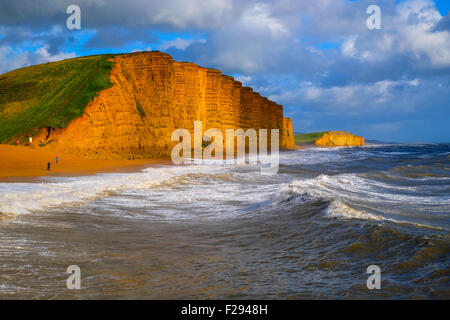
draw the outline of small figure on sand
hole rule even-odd
[[[57,155],[56,160],[56,164],[58,164],[58,161],[59,159]]]
[[[51,164],[49,161],[47,164],[47,171],[50,171]]]

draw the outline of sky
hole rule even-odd
[[[176,60],[191,61],[205,67],[217,68],[271,99],[284,106],[284,115],[292,118],[295,132],[312,132],[330,130],[345,130],[369,139],[397,142],[450,142],[450,1],[446,0],[352,0],[207,0],[126,0],[0,0],[0,73],[35,64],[94,54],[157,50],[169,53]],[[66,27],[67,7],[72,4],[79,5],[81,12],[81,30],[70,30]],[[381,14],[381,29],[369,29],[366,21],[371,17],[366,11],[370,5],[379,5]]]

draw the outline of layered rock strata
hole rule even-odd
[[[58,130],[44,130],[37,139],[45,149],[57,150],[61,152],[76,154],[91,158],[128,158],[130,154],[140,158],[169,157],[171,149],[176,143],[170,140],[174,129],[183,128],[189,130],[193,137],[194,121],[202,121],[204,131],[210,128],[216,128],[222,131],[225,139],[225,129],[279,129],[280,137],[280,148],[294,148],[294,140],[291,119],[283,117],[283,107],[261,96],[248,87],[243,87],[241,83],[228,76],[222,75],[220,71],[201,67],[193,63],[173,61],[172,57],[167,54],[159,52],[140,53],[119,55],[113,59],[114,65],[111,75],[112,87],[103,91],[87,106],[83,115],[70,123],[66,128]]]
[[[325,133],[321,138],[315,141],[315,144],[319,146],[325,147],[348,146],[364,146],[365,141],[363,137],[357,136],[347,132],[343,131],[330,131]]]

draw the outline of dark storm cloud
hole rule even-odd
[[[39,29],[45,29],[50,27],[55,24],[60,23],[66,19],[66,10],[68,1],[57,1],[35,0],[16,1],[0,0],[0,24],[5,26],[22,27],[31,27]]]
[[[212,0],[207,1],[199,0],[186,1],[182,0],[151,1],[145,0],[131,0],[127,1],[117,0],[61,0],[57,1],[39,0],[26,0],[16,1],[0,0],[0,24],[14,26],[31,26],[35,28],[45,28],[55,24],[65,23],[67,17],[66,10],[69,5],[75,4],[81,8],[85,28],[116,27],[157,27],[170,29],[195,28],[209,29],[219,27],[227,22],[231,22],[247,3],[243,1],[234,1]]]

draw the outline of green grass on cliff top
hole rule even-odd
[[[7,143],[16,138],[22,138],[37,133],[39,129],[48,127],[53,128],[64,128],[74,119],[82,115],[87,105],[99,92],[112,86],[109,75],[114,63],[107,61],[115,55],[99,55],[65,60],[57,62],[41,64],[12,71],[0,76],[0,143]]]
[[[312,144],[317,140],[321,138],[326,132],[314,132],[316,133],[297,134],[294,135],[295,143],[295,144],[299,145],[308,144]]]

